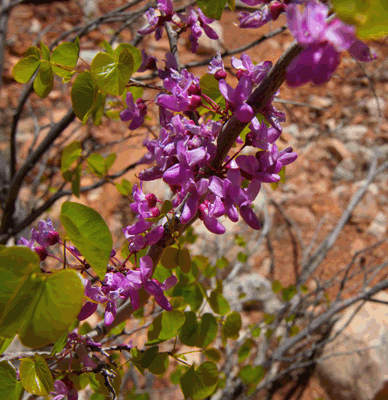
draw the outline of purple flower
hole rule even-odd
[[[239,26],[241,28],[259,28],[263,26],[271,20],[272,20],[272,16],[269,8],[266,6],[259,10],[255,11],[251,13],[243,11],[238,14]]]
[[[120,119],[123,121],[132,121],[129,127],[130,130],[134,130],[141,126],[147,113],[147,108],[145,104],[144,100],[140,99],[136,100],[136,103],[134,102],[132,93],[128,92],[126,95],[126,99],[127,109],[120,113]]]
[[[77,317],[78,320],[82,321],[86,319],[94,313],[97,309],[99,303],[104,303],[108,300],[104,293],[102,292],[100,288],[96,286],[92,288],[90,281],[86,280],[85,292],[85,296],[91,300],[85,303]]]
[[[154,31],[155,31],[155,38],[157,41],[161,39],[163,32],[163,26],[164,22],[171,21],[173,13],[173,4],[172,0],[158,0],[158,5],[159,15],[157,14],[155,9],[151,8],[146,12],[146,16],[148,20],[149,26],[145,28],[137,31],[142,35],[146,35]]]
[[[356,38],[355,33],[355,27],[347,25],[338,19],[335,19],[328,23],[326,20],[329,11],[327,6],[315,0],[308,0],[303,15],[294,3],[287,6],[287,19],[289,28],[299,44],[306,48],[292,61],[287,70],[287,83],[292,87],[296,87],[311,81],[315,84],[321,84],[326,82],[332,75],[340,63],[340,52],[347,49],[354,57],[361,61],[372,61],[376,56],[372,54],[367,46]]]
[[[31,229],[31,237],[30,241],[22,237],[18,240],[17,244],[29,247],[29,248],[37,253],[41,261],[44,261],[49,254],[47,251],[47,247],[49,247],[57,243],[60,239],[58,232],[56,232],[54,228],[50,218],[48,218],[46,223],[44,220],[39,221],[38,226],[38,231],[34,228]],[[40,246],[33,246],[36,241]]]
[[[199,206],[198,210],[199,214],[199,218],[204,222],[204,224],[209,231],[216,234],[221,234],[225,233],[226,229],[217,219],[219,217],[225,214],[225,208],[219,198],[218,196],[214,199],[216,200],[213,204],[206,200]]]
[[[50,392],[54,397],[53,396],[53,400],[61,400],[65,398],[68,394],[68,389],[65,384],[61,381],[60,380],[56,380],[54,383],[54,391]]]
[[[236,114],[237,119],[242,122],[247,122],[251,120],[254,115],[251,106],[250,106],[244,102],[248,98],[252,91],[252,81],[250,77],[244,75],[240,79],[236,88],[234,89],[228,84],[223,80],[219,80],[219,87],[221,94],[225,97],[228,107],[232,112]]]
[[[142,62],[138,70],[138,72],[143,72],[147,70],[151,70],[156,69],[156,64],[157,58],[148,55],[144,49],[142,49]]]
[[[209,68],[209,74],[213,74],[217,80],[224,79],[227,77],[227,73],[226,73],[224,65],[220,52],[217,52],[217,56],[213,58],[209,65],[208,70]]]
[[[215,40],[219,38],[217,34],[209,25],[215,20],[206,17],[203,13],[199,8],[196,12],[192,7],[188,6],[186,10],[186,14],[177,14],[181,20],[186,26],[188,28],[190,28],[191,32],[189,36],[189,39],[192,45],[191,49],[194,54],[198,49],[198,40],[202,33],[202,29],[209,38]]]
[[[258,151],[255,156],[249,155],[250,156],[241,155],[236,158],[236,162],[242,171],[244,176],[249,180],[256,179],[261,182],[268,183],[276,182],[280,180],[280,176],[278,174],[283,166],[287,165],[296,160],[297,154],[293,152],[291,147],[285,149],[279,152],[277,147],[274,143],[270,151]]]
[[[237,57],[232,57],[231,62],[232,66],[240,71],[241,71],[251,78],[254,85],[258,85],[266,76],[272,67],[272,62],[268,61],[262,62],[256,65],[252,63],[250,56],[243,52],[241,56],[241,61],[236,58]]]
[[[159,95],[156,100],[156,104],[172,111],[182,112],[183,111],[193,111],[201,105],[200,91],[199,80],[191,73],[186,70],[182,70],[181,73],[171,69],[171,76],[164,79],[163,84],[166,89],[172,93],[171,95],[165,94]]]
[[[252,146],[257,147],[264,150],[270,150],[273,143],[279,138],[281,134],[281,130],[277,130],[271,126],[269,128],[264,119],[260,123],[256,117],[254,117],[251,122],[249,126],[251,130],[247,135],[247,139],[249,139]]]
[[[167,311],[171,311],[172,307],[163,292],[164,291],[169,289],[177,283],[177,279],[174,275],[166,279],[163,284],[162,284],[155,279],[150,279],[152,275],[153,264],[152,260],[149,256],[145,256],[140,259],[139,263],[140,269],[140,275],[143,286],[147,293],[154,296],[156,301],[159,305],[161,307]]]

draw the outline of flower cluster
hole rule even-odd
[[[139,262],[139,269],[124,271],[124,273],[118,272],[111,272],[107,273],[101,287],[97,286],[92,287],[90,281],[86,281],[85,292],[85,296],[89,299],[82,308],[78,316],[79,321],[87,318],[95,312],[99,304],[106,303],[104,321],[107,326],[113,322],[117,312],[117,303],[119,299],[130,299],[133,309],[137,310],[140,306],[138,290],[144,288],[146,292],[154,297],[156,302],[163,308],[168,311],[173,309],[163,292],[169,289],[175,285],[177,281],[177,277],[173,276],[167,278],[162,284],[155,279],[151,279],[153,266],[152,259],[148,256],[143,256]]]
[[[47,222],[43,220],[39,221],[38,226],[38,231],[34,228],[31,229],[31,238],[32,239],[28,240],[23,237],[21,237],[17,244],[26,246],[37,253],[41,261],[44,261],[49,254],[47,248],[51,246],[56,244],[60,239],[58,232],[54,228],[52,222],[48,217]],[[35,241],[39,245],[35,247]]]
[[[149,151],[148,161],[155,161],[156,165],[138,174],[141,181],[149,181],[162,178],[176,196],[172,203],[175,208],[188,195],[180,217],[181,223],[187,223],[197,214],[209,231],[218,234],[225,233],[225,228],[218,219],[226,214],[232,221],[237,221],[240,215],[249,226],[255,229],[260,229],[260,223],[251,205],[260,191],[261,182],[274,182],[280,179],[279,173],[282,167],[295,160],[296,155],[291,148],[280,151],[275,143],[281,133],[280,122],[284,121],[284,114],[276,110],[270,101],[265,107],[263,113],[270,126],[263,119],[260,123],[254,115],[252,108],[246,101],[250,95],[254,85],[258,85],[266,76],[272,66],[269,61],[254,65],[248,55],[244,53],[239,60],[233,57],[231,65],[237,69],[238,84],[235,89],[225,82],[226,73],[220,54],[210,62],[209,71],[219,79],[219,89],[225,100],[225,109],[220,111],[229,117],[232,113],[242,122],[250,122],[245,144],[260,149],[255,156],[240,156],[226,164],[222,170],[209,177],[203,177],[203,168],[212,162],[216,153],[216,140],[222,126],[220,122],[209,120],[199,124],[181,115],[174,115],[173,112],[183,112],[188,115],[202,105],[202,94],[198,78],[185,70],[179,72],[173,68],[167,68],[168,64],[174,66],[173,58],[167,57],[166,70],[158,72],[164,77],[163,85],[170,94],[160,94],[156,100],[164,117],[161,131],[158,139],[145,141],[145,145]],[[125,228],[124,232],[130,244],[130,250],[135,251],[149,243],[148,235],[152,232],[154,240],[159,240],[164,231],[159,225],[154,226],[150,219],[160,214],[151,199],[147,200],[145,195],[135,185],[133,196],[136,202],[130,206],[138,215],[139,221]],[[241,187],[244,178],[250,182],[245,188]]]
[[[173,13],[173,2],[170,0],[158,0],[157,2],[158,11],[151,7],[146,13],[149,25],[145,28],[138,31],[139,34],[145,35],[155,31],[155,39],[159,41],[163,33],[163,27],[165,22],[173,22],[183,31],[191,30],[190,31],[189,39],[191,43],[191,49],[193,53],[196,53],[198,49],[198,40],[202,35],[203,31],[210,39],[217,40],[219,35],[209,26],[214,20],[205,16],[201,9],[196,10],[190,6],[185,9],[185,14],[179,13]]]

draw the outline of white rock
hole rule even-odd
[[[367,233],[371,234],[380,239],[382,239],[386,233],[387,231],[387,225],[388,219],[386,214],[382,212],[379,212],[374,219],[367,229]]]
[[[388,305],[368,302],[359,309],[352,320],[351,317],[360,304],[358,303],[346,311],[335,325],[331,334],[332,337],[343,328],[343,332],[325,347],[322,357],[326,357],[336,353],[344,353],[325,359],[317,364],[316,373],[321,385],[333,400],[360,400],[385,399],[388,388],[388,349],[387,345],[388,335]],[[388,302],[388,294],[380,292],[373,298]],[[347,325],[349,318],[351,322]]]
[[[368,127],[363,125],[351,125],[341,129],[339,133],[344,140],[358,140],[362,138],[367,132],[368,131]]]

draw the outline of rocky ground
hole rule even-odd
[[[272,222],[270,236],[273,252],[269,250],[268,243],[264,242],[244,267],[241,273],[258,273],[280,281],[285,287],[295,281],[295,266],[300,262],[304,249],[313,241],[316,245],[329,233],[343,213],[351,197],[364,181],[372,158],[378,153],[381,163],[388,161],[388,74],[387,69],[388,49],[385,38],[370,44],[378,57],[375,62],[361,65],[344,52],[340,68],[328,83],[321,86],[306,85],[297,90],[283,86],[276,106],[286,112],[287,120],[280,141],[281,147],[292,146],[299,155],[298,160],[286,169],[286,182],[273,191],[268,185],[260,204],[262,214],[266,212]],[[12,114],[17,106],[23,87],[12,80],[11,69],[29,46],[41,40],[48,44],[66,30],[125,3],[120,0],[105,2],[84,2],[72,0],[47,4],[22,4],[15,7],[10,14],[2,86],[0,94],[0,147],[3,155],[7,157],[9,128]],[[318,273],[323,279],[333,277],[348,264],[355,253],[387,237],[388,217],[388,171],[384,171],[372,183]],[[68,87],[57,81],[53,92],[43,101],[33,94],[28,102],[18,129],[17,141],[22,159],[35,137],[44,134],[52,122],[58,121],[67,111],[70,104]],[[125,243],[120,230],[129,223],[128,204],[117,191],[114,186],[110,185],[81,196],[81,201],[96,208],[105,218],[115,235],[117,250]],[[222,41],[218,48],[236,48],[283,24],[284,20],[280,19],[275,25],[258,30],[240,31],[235,25],[235,17],[227,11],[221,21]],[[129,132],[121,122],[104,119],[101,127],[71,125],[66,134],[76,137],[93,133],[101,143],[120,139]],[[285,32],[248,51],[254,62],[266,60],[276,61],[292,41],[290,34]],[[141,138],[134,138],[111,147],[118,155],[113,169],[119,170],[122,166],[135,161],[142,155]],[[87,59],[100,50],[98,42],[109,37],[112,27],[104,25],[81,41],[82,57]],[[365,255],[364,263],[378,264],[387,259],[388,246],[383,244]],[[184,51],[180,60],[184,63],[207,57],[215,50],[204,45],[201,55],[193,56],[187,49],[187,42],[183,37],[179,45]],[[168,48],[167,40],[155,43],[150,40],[144,43],[148,52],[162,59]],[[313,380],[303,399],[328,398],[323,389]],[[258,316],[256,311],[242,311],[245,325],[253,323]],[[128,42],[133,35],[129,29],[123,31],[119,39]],[[61,200],[50,209],[50,216],[59,215]],[[359,286],[356,280],[347,295],[355,294]],[[387,273],[383,269],[375,278],[375,283]],[[26,201],[31,194],[26,187],[22,193]],[[196,69],[198,76],[206,72],[206,66]],[[91,184],[91,177],[85,176],[82,185]],[[124,176],[135,182],[134,171]],[[328,296],[335,296],[337,289],[333,288]],[[308,286],[314,289],[314,280]],[[164,189],[150,187],[154,191]],[[230,66],[230,57],[225,64]],[[249,236],[252,232],[241,232]],[[166,391],[163,398],[169,398]]]

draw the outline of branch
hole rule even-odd
[[[368,187],[378,174],[388,168],[388,162],[384,163],[376,170],[377,162],[378,157],[375,157],[372,161],[365,184],[360,187],[358,191],[354,194],[342,216],[335,227],[332,231],[321,244],[311,257],[304,263],[298,282],[298,286],[303,285],[319,266],[320,264],[326,256],[328,252],[334,244],[343,228],[349,219],[353,211],[364,195]]]
[[[28,226],[38,218],[44,212],[53,204],[59,199],[65,196],[69,196],[73,194],[71,190],[61,190],[56,193],[42,205],[37,209],[32,211],[29,216],[16,226],[8,233],[0,237],[0,243],[6,243],[8,239],[14,235],[19,232],[24,228]],[[116,174],[108,175],[104,178],[93,184],[80,188],[80,192],[83,193],[97,188],[105,184],[109,181],[113,180],[123,175],[127,172],[135,168],[139,163],[135,163],[129,165],[125,168]]]

